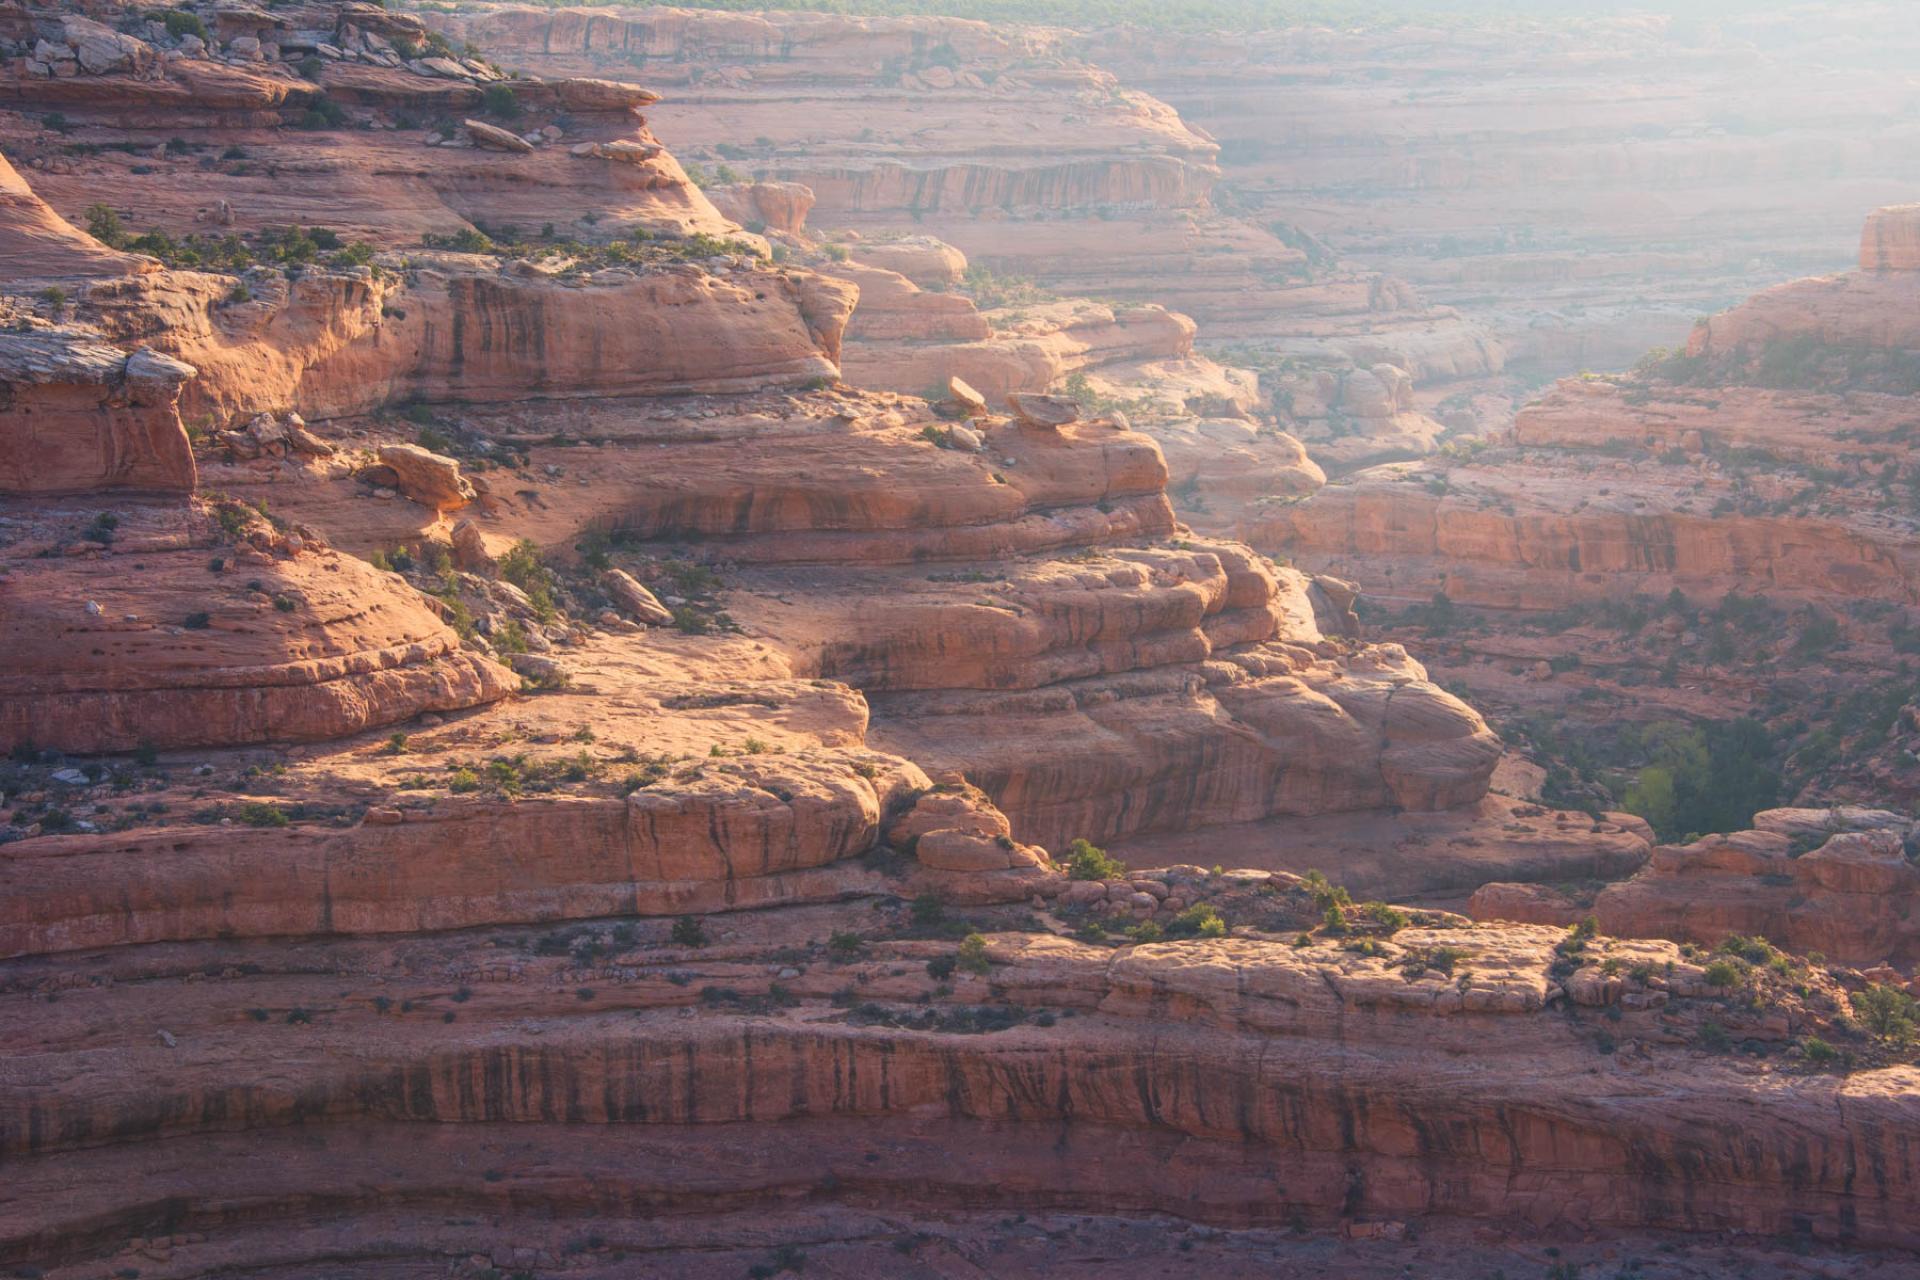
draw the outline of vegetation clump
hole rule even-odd
[[[1106,851],[1082,838],[1075,838],[1067,849],[1066,867],[1070,879],[1083,881],[1120,879],[1126,875],[1127,869],[1125,864],[1109,856]]]

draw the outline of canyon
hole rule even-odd
[[[1139,36],[937,18],[468,6],[422,12],[317,0],[145,11],[29,5],[0,19],[0,643],[0,1161],[0,1267],[37,1277],[1154,1275],[1200,1262],[1229,1275],[1904,1275],[1920,1245],[1920,1064],[1911,1041],[1920,894],[1908,637],[1920,205],[1869,216],[1854,270],[1762,290],[1624,374],[1570,377],[1515,413],[1514,319],[1561,303],[1519,271],[1506,316],[1422,273],[1418,255],[1252,211],[1296,199],[1284,151],[1249,156],[1208,112],[1259,122],[1316,100],[1273,71],[1277,38],[1144,57]],[[1713,831],[1675,830],[1649,779],[1690,747],[1658,727],[1733,706],[1796,740],[1791,791]],[[1668,751],[1621,792],[1623,760],[1578,755],[1625,724]],[[1653,315],[1756,283],[1727,258],[1685,280]],[[1840,193],[1825,187],[1774,219],[1800,229]],[[1610,301],[1602,328],[1653,323]],[[1864,79],[1834,120],[1889,89]],[[1611,350],[1576,324],[1562,346]]]

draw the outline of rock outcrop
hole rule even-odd
[[[1910,204],[1879,209],[1870,215],[1863,230],[1859,262],[1861,271],[1920,271],[1920,205]]]
[[[1761,936],[1797,952],[1818,952],[1848,964],[1867,966],[1891,963],[1907,971],[1920,961],[1920,931],[1912,919],[1920,891],[1920,870],[1907,855],[1920,841],[1902,814],[1836,810],[1769,810],[1756,815],[1754,830],[1657,848],[1646,869],[1632,879],[1606,887],[1595,900],[1594,911],[1608,929],[1629,936],[1672,937],[1715,946],[1732,935]]]
[[[1197,320],[1204,341],[1261,345],[1276,357],[1363,367],[1390,362],[1425,384],[1487,378],[1503,366],[1501,344],[1459,311],[1429,306],[1403,281],[1340,267],[1310,244],[1223,210],[1214,199],[1219,146],[1170,107],[1085,57],[1082,40],[1063,28],[1015,28],[949,18],[739,14],[686,10],[640,16],[612,12],[589,19],[512,5],[491,5],[429,20],[452,36],[485,44],[514,66],[548,75],[608,72],[642,50],[677,102],[667,139],[677,151],[729,169],[735,162],[811,190],[815,224],[889,238],[907,227],[935,236],[1001,276],[1033,278],[1062,295],[1164,305]],[[870,261],[927,285],[904,262]]]
[[[150,350],[125,351],[93,340],[91,335],[60,327],[0,334],[0,384],[5,403],[0,408],[0,495],[63,495],[106,489],[190,493],[195,484],[195,467],[188,434],[179,414],[182,387],[197,371],[187,364]]]

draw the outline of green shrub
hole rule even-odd
[[[94,203],[84,210],[88,233],[103,244],[117,248],[124,245],[128,238],[117,213],[106,203]]]
[[[1067,851],[1067,870],[1071,880],[1105,880],[1123,878],[1127,869],[1125,864],[1108,856],[1107,852],[1082,838],[1077,838],[1071,842]]]
[[[286,813],[274,805],[262,802],[246,802],[239,806],[233,815],[236,820],[245,825],[255,827],[283,827],[288,825],[290,820]]]
[[[968,972],[980,975],[988,974],[991,966],[985,938],[977,932],[968,934],[960,943],[956,956],[957,965]]]
[[[191,34],[205,41],[209,36],[203,21],[195,12],[183,9],[169,9],[164,15],[163,19],[168,35],[176,40]]]
[[[1711,987],[1728,988],[1739,985],[1743,978],[1745,971],[1739,963],[1730,959],[1720,959],[1707,964],[1704,972],[1705,980]]]
[[[499,559],[499,576],[525,593],[540,621],[550,623],[558,613],[553,594],[554,579],[551,573],[540,560],[538,547],[531,540],[521,539]]]
[[[1442,946],[1429,949],[1418,949],[1408,952],[1402,961],[1402,970],[1409,980],[1418,979],[1429,970],[1434,970],[1448,976],[1453,975],[1459,962],[1467,958],[1469,953],[1458,947]]]
[[[1228,931],[1226,922],[1211,904],[1200,903],[1181,911],[1167,926],[1165,932],[1168,937],[1178,938],[1187,937],[1212,938],[1225,937]]]
[[[315,100],[315,104],[304,113],[298,126],[307,130],[321,130],[339,127],[345,120],[345,109],[337,102],[325,96]]]
[[[1351,896],[1345,888],[1331,883],[1324,874],[1317,870],[1310,870],[1303,878],[1302,888],[1314,897],[1316,908],[1324,913],[1331,907],[1343,908],[1351,904]]]
[[[1389,934],[1396,932],[1407,927],[1410,922],[1410,918],[1407,913],[1381,901],[1370,901],[1360,905],[1357,909],[1357,914],[1363,918],[1386,929]]]
[[[504,84],[496,83],[488,86],[483,94],[482,107],[486,115],[501,120],[517,120],[524,112],[514,88]]]
[[[696,917],[687,916],[676,919],[671,931],[671,940],[675,945],[687,947],[703,947],[708,940],[703,921]]]
[[[1775,803],[1782,782],[1774,763],[1778,750],[1772,734],[1758,721],[1750,718],[1695,726],[1659,721],[1634,734],[1649,761],[1623,793],[1623,807],[1648,821],[1662,840],[1671,841],[1694,834],[1745,829],[1754,813]],[[1736,613],[1750,602],[1729,595]]]
[[[1895,1043],[1905,1043],[1913,1039],[1917,1022],[1920,1018],[1914,999],[1896,988],[1882,984],[1873,984],[1863,991],[1851,995],[1850,1000],[1855,1014],[1873,1036]]]

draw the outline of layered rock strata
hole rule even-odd
[[[194,10],[101,32],[40,11],[19,101],[70,104],[89,130],[195,129],[190,146],[272,149],[304,228],[361,200],[397,207],[385,231],[341,216],[341,248],[232,217],[245,252],[188,241],[184,183],[154,182],[156,222],[59,232],[91,274],[25,328],[182,371],[175,404],[73,408],[80,443],[40,470],[45,438],[14,427],[0,475],[76,475],[75,491],[0,499],[0,638],[17,661],[0,680],[0,1023],[17,1049],[0,1068],[0,1144],[9,1168],[0,1263],[63,1280],[131,1270],[167,1275],[737,1271],[743,1218],[769,1275],[885,1234],[914,1252],[919,1222],[943,1212],[1084,1212],[1123,1232],[1145,1217],[1387,1241],[1488,1223],[1545,1240],[1588,1231],[1792,1234],[1807,1247],[1915,1249],[1914,1066],[1847,1019],[1863,978],[1782,958],[1735,998],[1680,948],[1352,901],[1323,877],[1112,862],[1074,837],[1184,838],[1232,822],[1241,848],[1297,818],[1395,824],[1404,834],[1367,872],[1385,887],[1417,860],[1432,890],[1640,861],[1640,830],[1487,797],[1497,738],[1399,647],[1360,641],[1352,583],[1307,575],[1177,521],[1162,448],[1121,414],[1042,394],[942,404],[835,381],[854,289],[787,262],[722,217],[631,114],[652,92],[597,78],[515,83],[512,121],[489,63],[371,5]],[[165,440],[177,479],[142,497],[101,441]],[[606,217],[546,233],[500,223],[612,188]],[[769,235],[798,236],[800,197],[751,199]],[[933,279],[944,255],[922,244],[868,268]],[[26,160],[71,205],[82,181],[50,153]],[[87,234],[173,263],[124,272]],[[1860,1069],[1830,1074],[1810,1043],[1839,1041]],[[974,1215],[953,1228],[967,1250],[991,1231]]]

